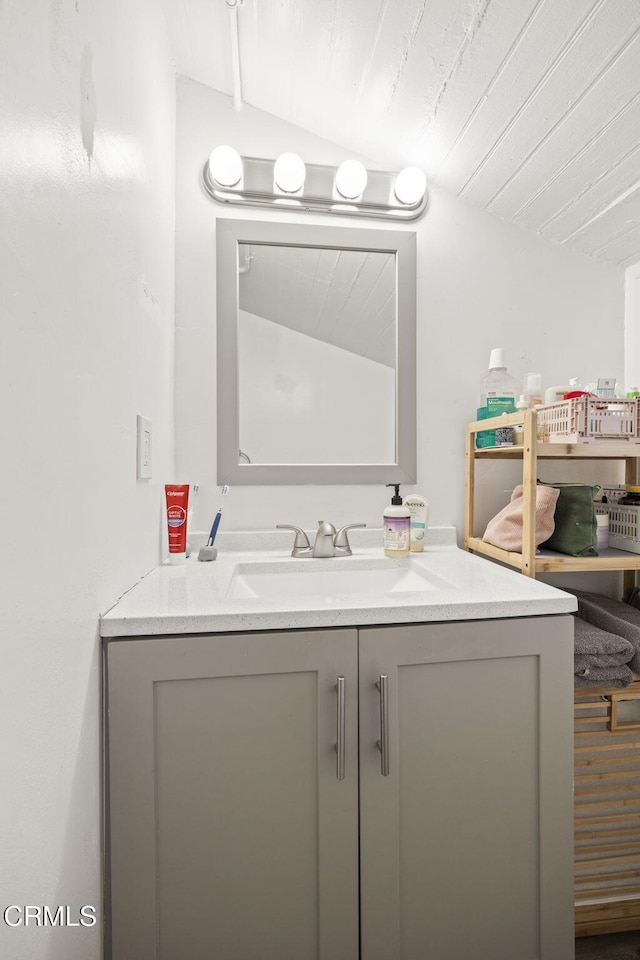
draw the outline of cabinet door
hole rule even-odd
[[[372,628],[360,630],[361,869],[362,960],[467,960],[471,957],[499,960],[566,960],[573,956],[572,821],[572,751],[573,623],[571,616]],[[381,774],[381,699],[375,682],[387,676],[388,744],[388,775]]]
[[[108,722],[108,838],[111,914],[111,955],[114,960],[354,960],[358,957],[357,634],[355,630],[153,638],[109,642],[107,650]],[[337,779],[338,676],[345,678],[345,779]]]

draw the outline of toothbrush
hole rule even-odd
[[[209,547],[213,546],[220,522],[222,510],[222,504],[221,504],[215,517],[208,540],[207,545]],[[227,494],[229,487],[227,484],[222,487],[222,496]]]
[[[199,484],[193,484],[190,488],[188,503],[187,518],[187,525],[186,556],[189,557],[191,553],[191,546],[188,538],[192,528],[192,521],[195,503],[196,498],[199,490]]]
[[[188,506],[187,525],[187,538],[191,529],[192,521],[195,503],[199,490],[199,484],[192,484],[190,489]]]

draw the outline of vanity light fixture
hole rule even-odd
[[[359,160],[347,160],[337,166],[305,163],[296,153],[285,152],[275,159],[241,156],[229,145],[215,148],[204,168],[204,186],[208,194],[219,203],[266,207],[294,212],[316,212],[353,217],[365,217],[398,222],[413,221],[423,213],[427,205],[426,177],[418,167],[407,167],[399,173],[366,169]]]
[[[285,152],[278,157],[274,165],[274,180],[277,187],[284,192],[290,194],[296,193],[301,190],[304,185],[306,174],[305,164],[297,154],[289,152]]]
[[[236,150],[230,146],[226,145],[220,145],[213,150],[209,159],[208,165],[211,176],[216,183],[225,187],[235,187],[242,179],[243,168],[242,159]]]
[[[337,191],[342,197],[352,200],[361,196],[367,184],[368,175],[365,167],[360,161],[354,160],[347,160],[340,165],[336,173],[335,183]]]
[[[394,192],[399,201],[406,204],[414,204],[420,201],[426,190],[426,178],[424,172],[416,166],[409,166],[400,171],[396,179],[394,187]]]

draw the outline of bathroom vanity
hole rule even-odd
[[[190,559],[183,568],[160,567],[145,578],[103,617],[106,721],[106,842],[108,913],[107,956],[114,960],[176,958],[230,960],[422,960],[426,957],[563,960],[573,956],[572,825],[573,597],[456,549],[452,529],[433,530],[426,553],[397,561],[385,560],[366,532],[353,536],[355,556],[331,560],[291,559],[284,534],[269,549],[245,551],[241,534],[221,540],[221,558],[210,565]]]

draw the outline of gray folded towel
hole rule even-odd
[[[630,669],[625,665],[621,665],[616,667],[602,668],[595,668],[589,671],[588,675],[574,674],[574,686],[594,686],[623,687],[629,685],[633,680],[633,675]]]
[[[629,668],[636,673],[640,673],[640,610],[629,605],[597,593],[572,589],[565,590],[578,598],[578,617],[601,629],[624,639],[633,645],[633,655],[629,661]],[[591,653],[590,649],[579,650],[579,653]],[[598,651],[608,653],[617,652],[608,649]]]
[[[600,656],[596,656],[574,655],[574,673],[577,674],[584,669],[606,669],[623,665],[628,666],[628,658],[624,659],[616,656],[610,656],[606,655]]]
[[[576,659],[581,658],[588,660],[590,665],[594,667],[608,667],[628,663],[635,653],[633,644],[622,637],[609,632],[583,619],[580,614],[574,615],[574,649]]]

